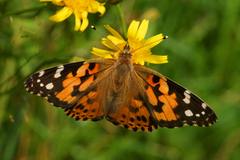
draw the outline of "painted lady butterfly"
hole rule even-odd
[[[45,98],[53,105],[64,109],[67,115],[78,120],[86,120],[97,121],[102,120],[106,115],[106,119],[116,125],[119,125],[134,131],[153,131],[159,127],[157,126],[169,128],[181,127],[186,125],[203,127],[213,125],[218,119],[213,111],[208,105],[195,95],[181,86],[157,72],[139,64],[135,64],[132,60],[132,54],[129,50],[128,43],[125,47],[118,59],[102,59],[90,60],[62,65],[44,70],[34,74],[25,81],[25,86],[28,92]]]

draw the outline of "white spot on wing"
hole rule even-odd
[[[196,117],[200,117],[200,114],[196,114]]]
[[[65,68],[63,67],[65,66],[61,65],[56,68],[58,68],[63,70]]]
[[[205,112],[203,111],[200,113],[203,115],[205,115]]]
[[[187,105],[188,103],[189,105],[190,101],[189,99],[185,97],[183,100]]]
[[[185,111],[185,115],[189,117],[193,116],[193,115],[192,111],[188,109],[188,110]]]
[[[39,79],[37,79],[37,83],[38,83],[42,80]]]
[[[184,126],[188,125],[185,119],[184,121],[181,122],[183,122],[183,126]]]
[[[53,83],[50,83],[46,85],[46,89],[50,90],[54,87]]]
[[[40,83],[40,87],[43,87],[45,85],[42,83]]]
[[[190,102],[190,97],[191,99],[190,93],[187,89],[184,93],[185,97],[183,100],[186,104],[189,104]]]
[[[207,105],[204,103],[202,103],[203,110],[204,109],[206,109]]]
[[[38,78],[39,77],[40,77],[44,75],[45,71],[40,71],[39,74]]]
[[[189,100],[191,98],[190,93],[187,89],[184,93],[185,97],[187,97]]]
[[[60,71],[59,73],[55,73],[54,76],[54,78],[58,78],[61,77]]]
[[[64,70],[64,66],[62,65],[57,67],[58,69],[57,68],[55,75],[54,73],[54,78],[58,78],[62,76],[61,75],[60,72]]]

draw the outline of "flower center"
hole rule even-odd
[[[74,8],[78,9],[79,10],[86,10],[86,9],[89,5],[91,2],[91,0],[63,0],[63,1],[67,7],[69,7],[73,9]]]

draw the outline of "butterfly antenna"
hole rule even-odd
[[[110,42],[117,48],[121,51],[122,51],[119,47],[108,38],[106,38],[108,37],[104,35],[99,31],[94,27],[96,26],[91,26],[91,28],[95,30],[101,35],[105,38]]]
[[[161,39],[159,39],[155,41],[142,46],[132,51],[132,53],[136,51],[137,50],[152,44],[164,39],[167,39],[168,37],[169,36],[165,36]]]

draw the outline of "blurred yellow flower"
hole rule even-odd
[[[101,15],[99,16],[102,16],[105,12],[106,8],[105,10],[104,4],[106,3],[99,3],[98,1],[94,0],[39,0],[42,2],[51,2],[56,5],[64,7],[61,10],[57,11],[55,15],[51,16],[49,19],[54,22],[60,22],[66,19],[73,13],[75,14],[75,26],[74,30],[76,31],[80,30],[81,32],[85,30],[89,23],[88,18],[87,20],[88,13],[95,13],[99,12]]]
[[[120,52],[124,50],[125,45],[128,43],[130,48],[130,52],[132,52],[132,58],[133,62],[139,64],[144,65],[144,62],[158,64],[164,63],[168,63],[167,56],[153,55],[150,49],[159,44],[162,40],[166,38],[161,34],[159,34],[150,38],[146,41],[144,38],[147,32],[149,21],[144,19],[140,25],[140,21],[133,21],[130,25],[127,32],[127,42],[123,39],[119,33],[113,29],[108,25],[105,25],[105,28],[112,34],[107,36],[108,39],[104,38],[102,38],[102,42],[100,42],[113,51],[111,51],[95,48],[93,47],[92,51],[90,52],[98,56],[106,58],[119,57]]]

